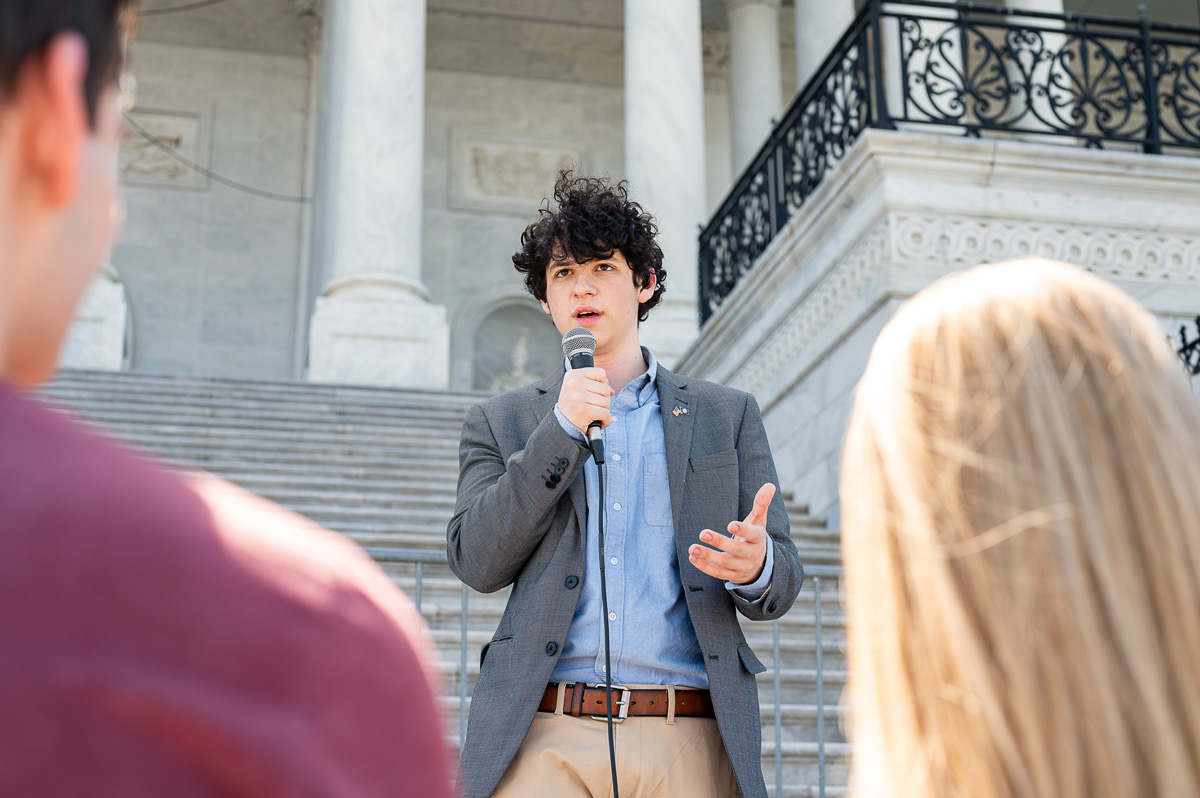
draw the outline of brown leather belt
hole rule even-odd
[[[632,716],[668,716],[669,696],[667,689],[631,689],[618,685],[612,685],[613,718]],[[606,691],[603,685],[596,687],[577,682],[572,685],[568,684],[564,701],[564,713],[576,717],[587,715],[604,717],[606,713]],[[675,716],[715,718],[711,696],[708,690],[676,689],[675,694]],[[542,712],[554,712],[557,706],[558,684],[551,684],[547,688],[537,709]]]

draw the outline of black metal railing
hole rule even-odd
[[[1177,351],[1180,358],[1191,375],[1195,376],[1200,375],[1200,315],[1195,319],[1196,337],[1190,339],[1186,325],[1180,327],[1180,335],[1181,345]]]
[[[1085,146],[1134,149],[1150,153],[1200,151],[1200,28],[1170,24],[1070,13],[1057,15],[968,2],[952,3],[917,0],[901,3],[870,1],[798,96],[700,236],[700,318],[704,323],[866,128],[942,131],[971,136],[1030,137]]]

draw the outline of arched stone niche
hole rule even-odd
[[[128,369],[132,350],[132,323],[125,289],[118,273],[111,264],[105,264],[93,278],[82,300],[78,306],[59,359],[59,368],[66,368],[120,371]]]
[[[561,337],[546,314],[530,300],[520,300],[499,306],[484,316],[475,329],[472,338],[473,350],[471,388],[497,393],[534,382],[552,371],[562,359]]]

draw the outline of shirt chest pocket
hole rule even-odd
[[[642,502],[644,523],[651,526],[672,526],[669,483],[666,458],[665,454],[648,454],[643,457],[643,479]]]

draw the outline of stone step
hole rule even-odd
[[[313,457],[308,452],[298,452],[291,448],[272,448],[235,450],[222,446],[200,450],[172,443],[142,446],[171,461],[212,469],[237,468],[246,473],[295,473],[300,469],[313,470]],[[354,472],[387,474],[398,473],[410,473],[414,470],[447,476],[452,484],[457,481],[458,467],[457,457],[450,457],[443,453],[428,457],[420,457],[391,451],[352,454],[335,452],[324,454],[321,459],[322,469],[342,473]]]
[[[87,407],[77,414],[86,420],[126,434],[148,431],[160,433],[169,431],[184,436],[217,437],[232,437],[236,435],[263,436],[280,431],[293,434],[302,429],[310,439],[341,438],[351,441],[375,439],[403,444],[436,442],[440,445],[451,439],[457,444],[461,429],[462,420],[443,422],[415,417],[406,422],[380,423],[362,419],[336,419],[329,417],[289,418],[276,414],[271,417],[249,418],[188,417],[172,413],[154,414],[142,411],[123,413],[95,413]]]
[[[287,398],[292,397],[307,401],[317,399],[342,403],[359,402],[389,406],[405,403],[423,407],[434,406],[461,406],[466,409],[487,397],[488,393],[471,391],[455,392],[415,389],[383,388],[290,381],[273,381],[146,374],[138,372],[112,372],[77,370],[61,370],[47,387],[46,392],[82,390],[91,395],[106,391],[134,393],[144,396],[157,392],[169,395],[208,396],[223,398],[232,395]]]
[[[390,437],[338,432],[334,430],[285,428],[274,430],[264,429],[204,427],[192,428],[176,425],[148,425],[129,423],[103,426],[111,432],[153,448],[159,443],[188,448],[210,449],[216,446],[237,450],[265,448],[285,448],[291,452],[307,452],[310,456],[325,453],[363,454],[370,453],[391,454],[420,452],[440,455],[457,462],[458,450],[458,437],[414,435],[402,429]]]
[[[50,388],[43,393],[51,402],[84,411],[87,415],[100,418],[123,418],[135,410],[151,418],[176,418],[206,420],[284,419],[306,423],[334,420],[342,423],[356,421],[366,424],[380,424],[413,422],[430,423],[442,428],[460,427],[470,405],[452,407],[419,405],[410,403],[390,404],[356,404],[331,401],[311,401],[291,398],[273,399],[246,398],[234,395],[222,397],[181,393],[172,395],[137,392],[92,393],[84,390],[67,391]]]
[[[262,473],[258,470],[204,469],[255,493],[270,491],[274,496],[294,493],[319,494],[324,498],[329,498],[348,488],[356,492],[379,494],[400,490],[432,499],[448,498],[452,508],[455,500],[455,484],[446,479],[446,474],[430,475],[425,469],[415,469],[399,473],[389,478],[360,469],[360,473],[338,472],[334,475],[297,472],[289,474]]]

